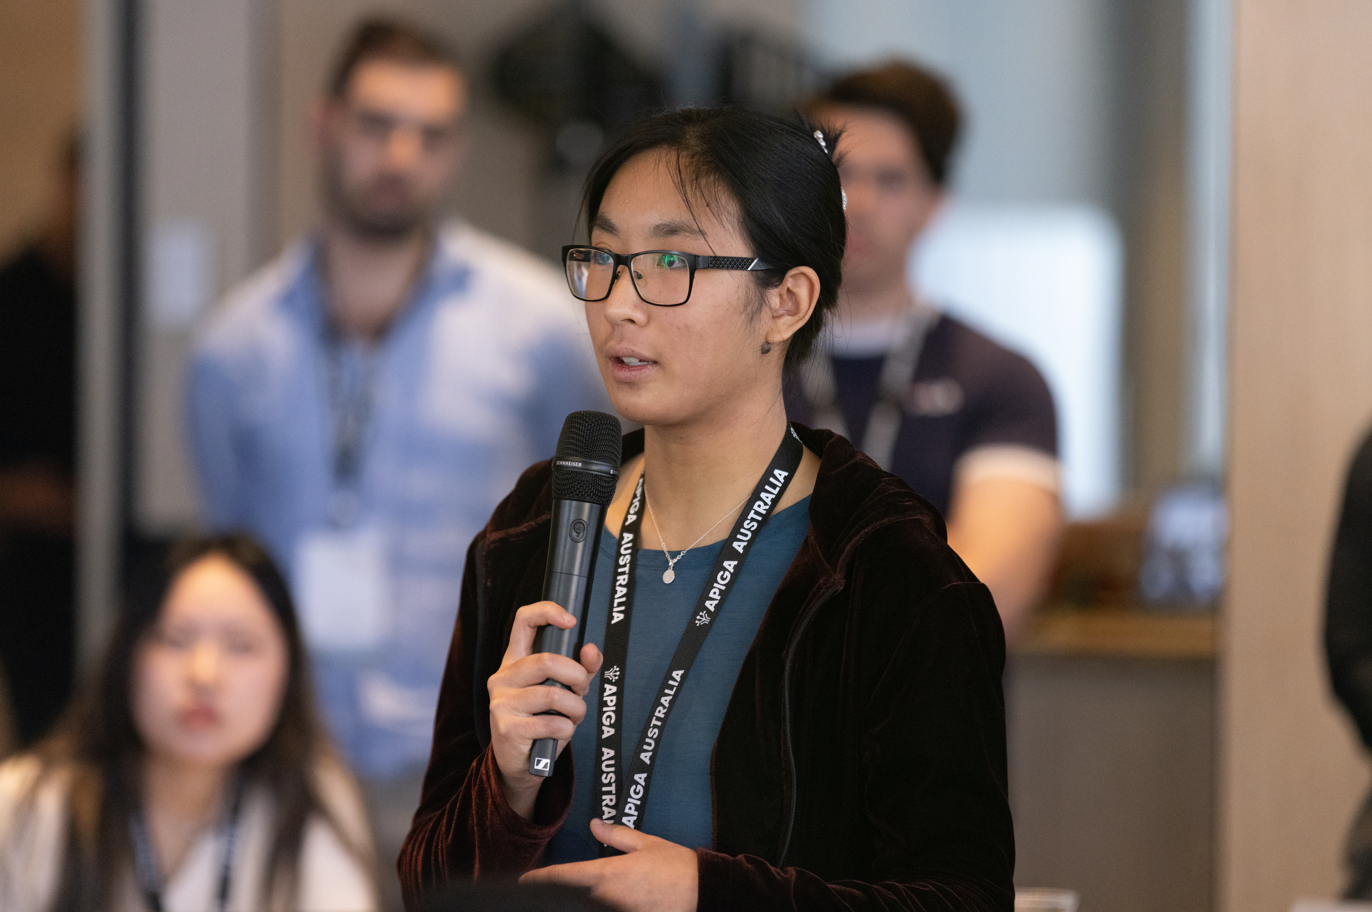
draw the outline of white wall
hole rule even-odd
[[[1122,271],[1123,250],[1118,227],[1099,207],[1087,205],[994,205],[957,202],[947,207],[916,246],[910,269],[916,285],[929,300],[1029,358],[1041,370],[1055,401],[1062,472],[1062,499],[1068,519],[1086,519],[1109,513],[1121,496],[1120,421]]]
[[[271,0],[144,0],[141,214],[143,254],[143,294],[137,371],[136,520],[144,531],[163,534],[195,523],[197,498],[182,443],[181,400],[186,357],[197,317],[224,291],[260,261],[270,247],[265,242],[269,218],[263,207],[269,185],[270,124],[262,115],[271,72],[267,18]]]

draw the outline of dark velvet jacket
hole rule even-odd
[[[807,535],[772,600],[743,664],[716,742],[712,759],[713,847],[698,849],[699,909],[1011,910],[1014,835],[1007,797],[1004,703],[1000,684],[1005,656],[1003,632],[992,598],[948,546],[941,516],[896,477],[882,471],[841,436],[795,427],[805,445],[821,457]],[[414,907],[427,891],[446,880],[516,875],[534,867],[568,811],[576,759],[565,749],[541,791],[532,822],[519,817],[505,801],[491,750],[487,680],[499,667],[517,608],[541,599],[551,507],[549,462],[529,468],[469,550],[461,602],[438,708],[433,749],[420,805],[398,863],[407,901]],[[625,460],[643,449],[640,431],[625,438]]]

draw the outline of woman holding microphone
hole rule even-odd
[[[842,192],[833,159],[836,137],[809,126],[737,110],[686,109],[644,121],[604,154],[586,182],[587,243],[563,251],[570,288],[583,302],[604,379],[617,411],[645,428],[625,437],[619,487],[607,513],[579,660],[531,651],[538,626],[572,627],[573,616],[539,597],[548,545],[550,466],[544,462],[528,470],[471,547],[423,798],[399,863],[410,902],[442,880],[507,875],[577,884],[622,909],[812,908],[1011,909],[1014,849],[1006,792],[1002,630],[990,595],[946,545],[942,517],[898,479],[878,469],[842,437],[789,424],[782,398],[783,369],[803,362],[837,296],[845,235]],[[561,751],[550,779],[528,774],[529,750],[540,738],[557,738]]]

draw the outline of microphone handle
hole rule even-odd
[[[537,631],[533,646],[533,652],[551,652],[575,659],[584,640],[584,622],[592,584],[594,565],[604,524],[605,506],[598,504],[568,500],[554,500],[548,562],[542,598],[560,605],[576,618],[577,624],[569,630],[546,624]],[[537,739],[532,746],[528,768],[531,775],[551,777],[557,754],[556,738]],[[547,679],[543,685],[567,688],[553,679]]]

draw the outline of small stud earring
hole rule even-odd
[[[772,344],[768,341],[764,341],[761,347],[761,353],[765,355],[770,353],[772,349]]]

